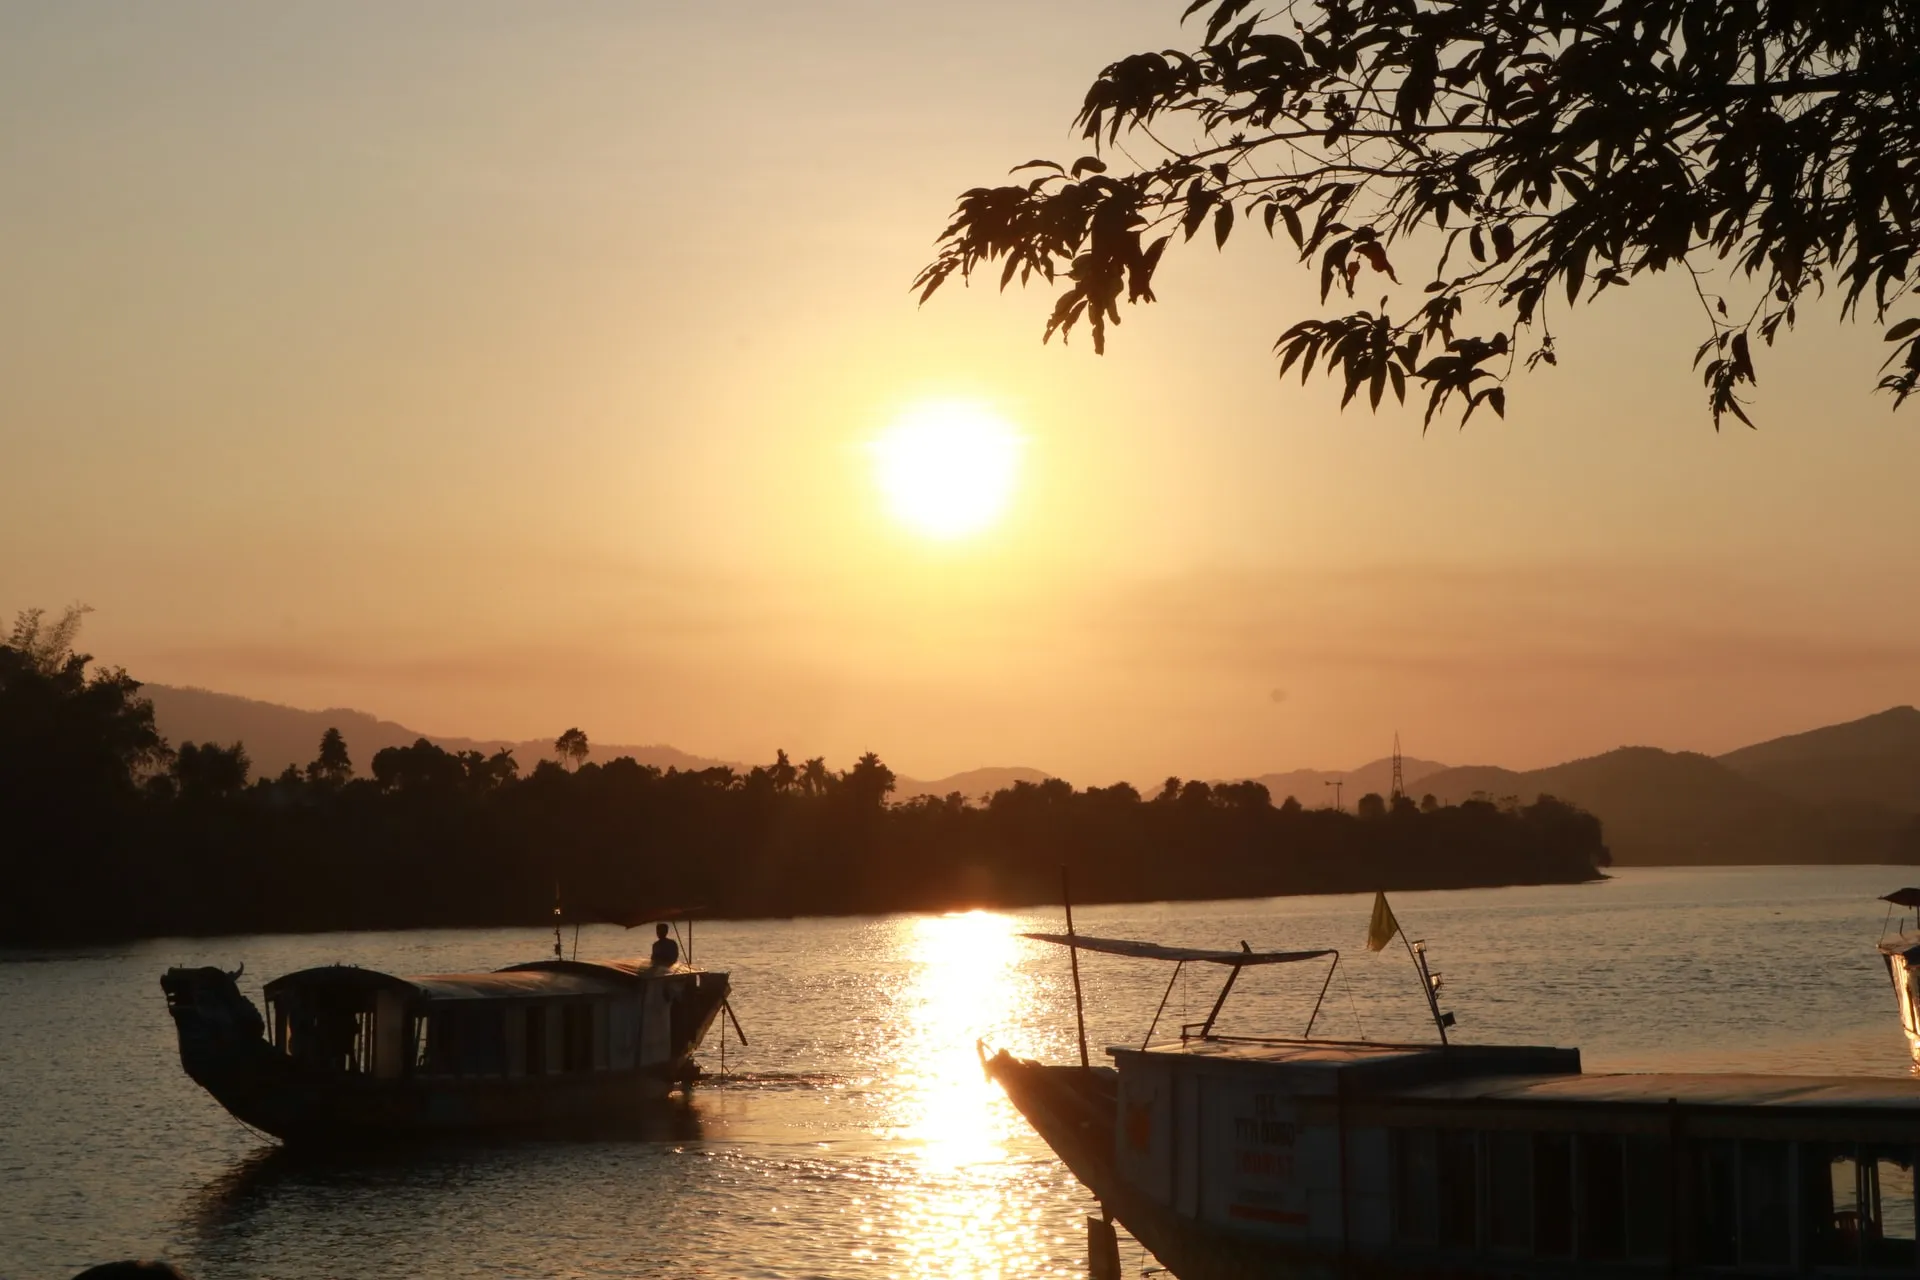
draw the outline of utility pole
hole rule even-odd
[[[1337,812],[1343,812],[1341,801],[1341,794],[1344,778],[1326,781],[1322,785],[1334,788],[1335,795],[1335,808]]]

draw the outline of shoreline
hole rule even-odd
[[[262,936],[317,936],[331,934],[389,934],[445,930],[491,930],[525,928],[544,933],[554,927],[551,918],[479,919],[455,923],[440,921],[399,924],[345,924],[308,928],[225,929],[201,932],[173,930],[149,932],[57,936],[23,941],[0,940],[0,963],[24,961],[28,957],[17,953],[159,942],[175,939],[191,941]],[[1402,881],[1388,884],[1321,887],[1279,893],[1211,894],[1189,896],[1147,895],[1075,895],[1075,908],[1163,903],[1252,902],[1289,898],[1333,897],[1377,892],[1414,893],[1598,884],[1616,878],[1603,870],[1589,876],[1435,882]],[[884,908],[782,913],[777,911],[719,911],[695,914],[695,921],[739,923],[769,921],[838,920],[899,915],[941,915],[980,911],[1019,911],[1061,906],[1058,898],[1022,895],[1009,899],[961,898],[942,904],[909,903]],[[605,920],[562,920],[562,929],[599,924],[613,926]],[[1822,865],[1826,864],[1753,864],[1758,865]]]

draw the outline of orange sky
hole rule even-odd
[[[1422,758],[1532,766],[1629,742],[1714,750],[1920,699],[1919,419],[1868,393],[1882,352],[1873,332],[1818,315],[1760,365],[1759,431],[1712,432],[1690,359],[1699,324],[1678,281],[1652,281],[1559,324],[1563,365],[1515,385],[1507,418],[1420,433],[1417,414],[1336,412],[1337,386],[1275,381],[1270,340],[1314,305],[1312,276],[1255,237],[1169,259],[1156,307],[1129,313],[1105,356],[1038,343],[1047,297],[957,289],[918,311],[906,289],[959,191],[1034,155],[1078,155],[1066,126],[1088,78],[1112,55],[1179,42],[1176,3],[734,5],[714,12],[607,4],[61,4],[0,9],[0,298],[0,609],[90,602],[89,647],[140,675],[310,706],[353,705],[437,733],[531,738],[578,722],[600,741],[659,741],[729,759],[873,750],[922,777],[988,763],[1033,764],[1085,782],[1349,765],[1384,754],[1395,731]],[[871,482],[868,440],[916,403],[958,397],[990,406],[1025,434],[1024,470],[1006,520],[984,536],[936,545],[889,518]]]

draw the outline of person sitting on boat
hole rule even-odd
[[[651,963],[654,967],[669,968],[679,961],[680,950],[676,941],[669,936],[669,924],[660,922],[656,927],[656,939],[651,948]]]

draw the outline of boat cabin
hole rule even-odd
[[[328,1072],[387,1080],[407,1078],[529,1078],[639,1069],[668,1062],[689,1031],[702,982],[725,982],[725,975],[632,962],[584,962],[553,959],[517,965],[494,972],[401,977],[351,966],[326,966],[291,973],[266,984],[268,1038],[273,1047],[302,1065]]]
[[[1814,1268],[1916,1271],[1913,1159],[1920,1142],[1920,1082],[1896,1079],[1691,1075],[1584,1075],[1575,1050],[1484,1046],[1394,1046],[1216,1038],[1111,1050],[1118,1072],[1117,1174],[1130,1188],[1175,1215],[1234,1234],[1294,1239],[1324,1251],[1425,1259],[1440,1269],[1601,1264],[1654,1270],[1680,1266],[1781,1272]]]
[[[1309,1278],[1383,1274],[1511,1276],[1920,1272],[1915,1226],[1915,1158],[1920,1149],[1920,1080],[1906,1078],[1677,1074],[1584,1074],[1577,1049],[1451,1043],[1422,943],[1407,941],[1440,1043],[1388,1044],[1310,1038],[1320,1001],[1300,1038],[1219,1035],[1214,1027],[1240,968],[1330,959],[1321,1000],[1338,962],[1337,951],[1220,951],[1038,932],[1026,936],[1080,950],[1227,968],[1226,980],[1205,1021],[1180,1027],[1177,1036],[1111,1048],[1112,1070],[1092,1066],[1083,1046],[1081,1067],[1050,1067],[999,1056],[987,1068],[1106,1206],[1173,1270],[1198,1277],[1286,1274]],[[1907,952],[1882,946],[1897,982],[1907,974]]]

